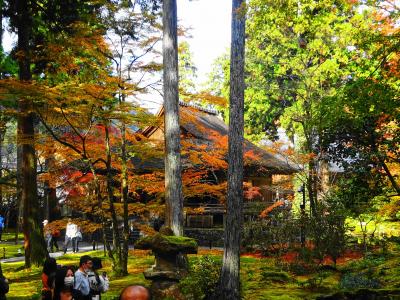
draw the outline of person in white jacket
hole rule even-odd
[[[73,252],[75,252],[76,247],[75,245],[76,241],[76,237],[78,229],[78,227],[77,225],[73,223],[71,218],[69,218],[68,221],[66,228],[65,238],[64,245],[64,254],[67,252],[68,246],[71,241],[72,245]]]

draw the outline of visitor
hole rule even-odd
[[[52,236],[51,249],[52,252],[54,248],[55,248],[58,253],[59,250],[58,241],[60,236],[61,236],[60,230],[54,227],[51,233]]]
[[[101,298],[101,293],[102,293],[106,292],[109,288],[109,281],[107,276],[105,272],[104,271],[102,275],[98,274],[98,270],[102,268],[102,265],[101,258],[97,258],[95,257],[93,258],[92,259],[92,267],[91,271],[88,272],[88,276],[90,285],[92,300],[100,300]]]
[[[78,225],[77,227],[77,230],[75,236],[75,248],[74,252],[76,252],[76,254],[79,250],[79,242],[83,241],[82,240],[82,234],[81,229]],[[73,244],[74,246],[74,243]]]
[[[50,300],[53,298],[53,294],[55,282],[55,277],[57,269],[57,264],[55,259],[50,257],[45,260],[41,277],[43,286],[42,291],[42,300]]]
[[[2,239],[2,235],[4,227],[4,218],[1,214],[0,217],[0,242]]]
[[[91,300],[90,291],[90,286],[88,276],[88,272],[91,270],[92,266],[92,261],[90,256],[86,255],[85,255],[80,258],[79,269],[75,272],[74,287],[74,299],[81,300]]]
[[[4,276],[2,272],[2,269],[0,265],[0,300],[6,300],[6,295],[9,291],[9,286],[8,281]]]
[[[73,223],[71,218],[69,218],[68,221],[66,228],[66,231],[64,245],[64,254],[67,252],[68,246],[71,241],[72,244],[72,249],[74,253],[75,251],[75,244],[77,229],[77,225]]]
[[[120,300],[149,300],[151,299],[151,295],[148,289],[145,287],[138,285],[132,285],[123,289],[120,295]]]
[[[54,295],[53,299],[56,300],[60,300],[61,298],[62,291],[65,291],[66,289],[70,289],[71,293],[74,285],[74,268],[69,266],[63,266],[58,269],[57,270],[55,278],[55,282]]]
[[[43,226],[43,231],[46,243],[47,250],[50,252],[51,252],[52,238],[52,233],[50,228],[48,224],[48,220],[47,219],[42,222]]]

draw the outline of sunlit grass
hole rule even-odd
[[[318,271],[312,274],[299,276],[283,270],[274,258],[266,258],[242,257],[241,262],[242,294],[244,299],[274,299],[278,300],[293,299],[314,299],[320,295],[330,294],[339,291],[339,282],[342,275],[346,272],[360,273],[364,271],[366,265],[370,266],[373,276],[379,279],[384,284],[384,288],[393,289],[400,288],[400,246],[393,245],[386,256],[380,256],[379,250],[371,255],[377,259],[365,258],[347,261],[340,265],[337,270],[328,271],[318,287],[314,289],[307,285],[307,281],[318,275]],[[103,270],[110,276],[110,290],[102,296],[102,299],[109,300],[117,299],[122,289],[130,284],[138,284],[149,286],[150,282],[144,278],[143,271],[154,264],[154,258],[149,251],[136,250],[130,252],[128,268],[128,276],[117,278],[113,273],[111,261],[104,257],[104,251],[95,251],[84,253],[89,255],[103,258]],[[27,270],[23,269],[23,262],[16,263],[3,263],[2,267],[5,275],[10,281],[10,291],[6,299],[39,299],[42,285],[40,280],[41,268],[33,267]],[[59,264],[77,266],[81,254],[68,254],[56,260]],[[265,270],[272,272],[287,272],[288,280],[281,282],[262,277]],[[189,261],[194,262],[202,255],[210,255],[218,259],[222,259],[222,252],[217,250],[201,250],[198,255],[189,255]]]

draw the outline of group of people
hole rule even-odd
[[[45,262],[43,269],[42,276],[43,289],[42,290],[42,300],[101,300],[101,294],[109,289],[109,281],[106,273],[99,274],[99,271],[102,267],[101,259],[85,255],[80,258],[79,266],[76,270],[71,266],[59,266],[54,258],[48,258]]]
[[[45,261],[41,278],[43,286],[42,293],[42,300],[100,300],[102,293],[106,292],[109,288],[109,279],[104,271],[101,275],[99,271],[102,267],[102,263],[100,258],[92,257],[84,255],[80,258],[79,267],[76,271],[72,266],[59,266],[54,258],[49,258]],[[148,289],[139,285],[132,285],[123,289],[120,295],[120,300],[151,300],[151,295]]]
[[[79,244],[82,240],[82,233],[79,226],[73,223],[71,217],[67,222],[65,237],[63,250],[65,255],[70,244],[72,245],[72,250],[74,253],[79,251]],[[49,252],[53,252],[54,248],[59,252],[58,242],[59,237],[60,239],[61,233],[57,228],[51,228],[48,224],[48,220],[44,220],[43,223],[44,232],[47,248]]]

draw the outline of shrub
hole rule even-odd
[[[263,253],[268,255],[275,254],[278,256],[287,251],[293,243],[297,242],[299,235],[299,227],[295,220],[291,216],[290,210],[281,208],[276,208],[273,212],[269,213],[267,217],[248,221],[244,223],[242,238],[242,247],[248,251],[259,250]]]
[[[302,287],[312,290],[316,290],[321,288],[322,286],[323,280],[329,276],[329,272],[321,271],[316,274],[316,275],[311,277],[304,282],[300,282],[299,285]]]
[[[381,286],[380,282],[377,280],[372,278],[368,278],[367,276],[360,274],[356,274],[348,273],[343,275],[339,283],[339,287],[342,289],[348,289],[350,290],[364,288],[368,288],[373,289],[380,288]]]
[[[287,270],[299,276],[306,275],[307,275],[315,272],[316,268],[316,265],[312,264],[308,264],[303,262],[297,261],[294,262],[289,264],[289,269]]]
[[[282,271],[273,271],[261,269],[261,276],[263,281],[268,281],[284,283],[290,281],[291,279],[290,275],[286,272]]]
[[[191,264],[188,276],[183,279],[179,284],[181,292],[185,295],[187,300],[192,300],[211,299],[215,292],[216,287],[217,287],[220,274],[221,266],[221,262],[209,256],[202,256],[195,262]]]

